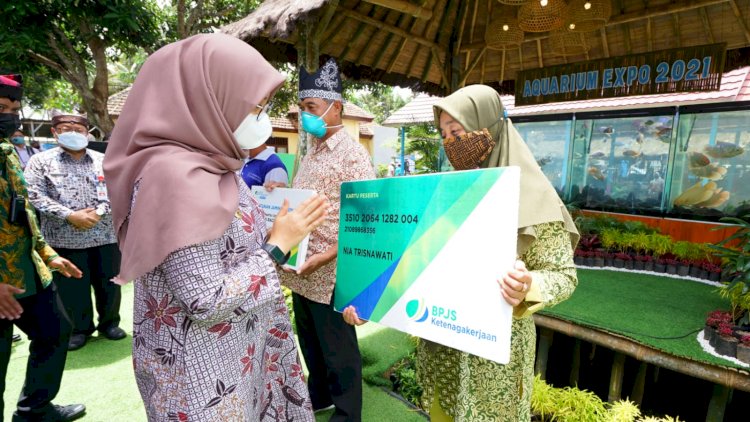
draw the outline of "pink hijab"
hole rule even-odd
[[[235,172],[242,166],[245,155],[232,134],[247,115],[285,80],[254,48],[236,38],[222,34],[206,34],[195,36],[163,47],[146,60],[131,90],[110,140],[104,163],[104,169],[110,197],[115,228],[122,256],[121,271],[117,281],[121,283],[132,281],[157,267],[175,250],[218,238],[230,225],[238,206],[238,187]],[[139,181],[136,203],[131,210],[133,187]]]

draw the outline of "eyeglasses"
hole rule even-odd
[[[260,120],[260,118],[261,114],[265,112],[267,115],[273,107],[273,101],[268,101],[265,106],[257,105],[256,106],[256,107],[261,109],[256,118],[256,120]]]

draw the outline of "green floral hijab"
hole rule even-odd
[[[522,255],[537,236],[532,226],[546,222],[561,221],[570,235],[571,243],[574,249],[580,237],[572,218],[547,178],[542,172],[532,154],[518,132],[507,118],[501,121],[504,111],[499,95],[493,88],[483,85],[472,85],[463,88],[438,102],[433,108],[435,121],[438,127],[440,113],[444,111],[461,124],[467,132],[487,128],[497,143],[487,159],[481,164],[481,168],[516,166],[521,167],[520,205],[518,239],[518,256]]]

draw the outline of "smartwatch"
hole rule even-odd
[[[284,265],[288,260],[290,256],[291,251],[285,254],[281,250],[278,246],[268,243],[263,243],[262,249],[267,252],[270,257],[276,264],[280,265]]]

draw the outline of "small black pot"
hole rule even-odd
[[[619,258],[615,258],[613,261],[613,266],[616,268],[623,268],[624,266],[624,260],[623,260]]]
[[[737,352],[737,347],[739,342],[736,338],[732,337],[726,337],[717,335],[718,338],[716,342],[715,351],[720,354],[726,356],[735,357]]]
[[[664,272],[671,274],[677,274],[677,267],[678,266],[669,264],[669,265],[666,266],[666,271]]]
[[[605,261],[603,257],[595,257],[594,260],[594,264],[592,264],[596,267],[603,267],[605,263]]]
[[[633,269],[636,270],[644,270],[645,268],[645,264],[643,261],[639,261],[637,260],[633,262]]]
[[[704,339],[708,341],[711,345],[712,341],[714,341],[714,337],[716,336],[716,329],[713,327],[706,325],[704,328]]]
[[[666,265],[658,263],[655,263],[653,266],[653,270],[658,273],[664,273],[666,270]]]
[[[592,257],[585,257],[584,260],[584,265],[589,266],[593,266],[594,258]]]
[[[713,281],[719,281],[721,276],[721,273],[717,272],[709,272],[708,279],[708,280]]]
[[[624,268],[626,269],[630,269],[630,270],[634,269],[634,261],[632,260],[623,260],[624,262]]]
[[[584,259],[582,256],[574,256],[574,263],[577,265],[583,265]]]
[[[644,263],[644,270],[647,271],[654,271],[654,262],[652,261],[647,261],[645,262]]]
[[[688,265],[681,264],[677,266],[677,274],[680,276],[688,276],[690,269],[689,265]]]
[[[690,276],[696,278],[700,278],[701,276],[701,268],[696,266],[690,266],[689,273]]]

